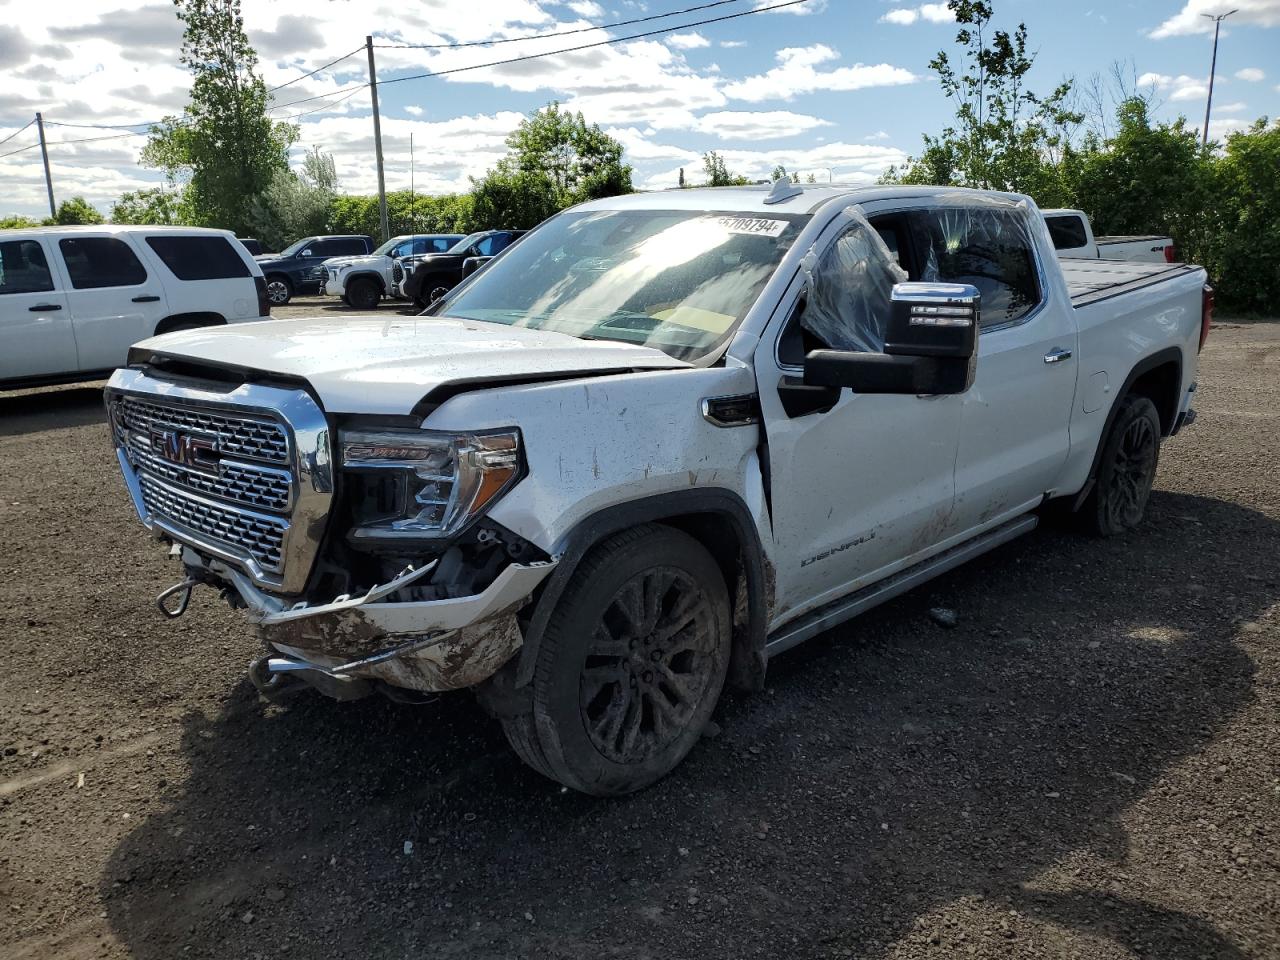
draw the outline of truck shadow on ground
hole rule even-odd
[[[567,793],[518,765],[492,723],[464,696],[413,710],[376,699],[343,705],[305,695],[282,707],[262,705],[241,684],[218,717],[190,716],[184,742],[191,775],[171,788],[168,810],[145,821],[116,850],[99,883],[113,930],[135,957],[290,955],[297,956],[876,956],[929,923],[930,911],[965,897],[990,913],[994,938],[1011,908],[1026,922],[1089,933],[1162,960],[1245,956],[1205,920],[1143,900],[1141,891],[1036,885],[1041,872],[1071,856],[1122,864],[1129,844],[1120,816],[1216,735],[1252,699],[1253,663],[1235,643],[1240,621],[1258,616],[1277,598],[1280,525],[1250,509],[1196,496],[1156,493],[1145,529],[1126,539],[1101,542],[1044,529],[777,660],[764,693],[731,699],[720,711],[721,735],[703,741],[677,773],[643,794],[611,803]],[[938,601],[959,611],[960,627],[942,631],[925,614]],[[964,952],[948,933],[937,930],[944,952]]]
[[[106,419],[103,396],[103,383],[92,386],[79,386],[34,392],[0,393],[0,436],[13,436],[102,422]]]

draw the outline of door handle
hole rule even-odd
[[[1073,355],[1071,350],[1060,348],[1056,348],[1044,356],[1044,363],[1049,364],[1059,363],[1070,359]]]
[[[39,304],[29,307],[29,312],[43,312],[60,311],[63,307],[59,304]]]
[[[139,303],[145,303],[158,302],[161,298],[156,295],[141,295],[132,298],[132,302]]]

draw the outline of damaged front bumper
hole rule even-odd
[[[182,555],[189,568],[194,564],[235,588],[266,645],[277,654],[255,665],[255,683],[291,674],[342,700],[363,695],[372,680],[419,692],[439,692],[473,686],[489,678],[515,654],[524,640],[516,615],[556,565],[556,560],[506,566],[486,589],[471,596],[423,601],[393,602],[390,598],[428,578],[435,563],[408,572],[357,597],[342,596],[327,604],[286,606],[279,598],[258,588],[246,574],[217,560],[206,560],[187,548]]]

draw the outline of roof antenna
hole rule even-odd
[[[763,202],[768,205],[783,203],[803,193],[802,187],[798,184],[794,183],[789,176],[783,176],[775,180],[769,193]]]

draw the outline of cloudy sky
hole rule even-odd
[[[950,113],[926,64],[938,50],[950,46],[956,31],[944,4],[872,0],[810,0],[782,9],[694,27],[695,21],[772,5],[782,0],[726,0],[708,9],[624,27],[453,49],[420,48],[563,32],[689,8],[707,0],[243,0],[247,29],[281,118],[297,117],[304,147],[316,144],[335,155],[343,190],[372,193],[376,186],[369,93],[356,87],[368,78],[362,38],[374,34],[379,81],[476,65],[665,28],[671,32],[534,60],[380,85],[388,189],[409,188],[412,133],[416,188],[433,192],[462,189],[504,154],[503,139],[524,114],[556,98],[622,141],[639,187],[672,187],[682,166],[697,180],[702,152],[716,148],[734,171],[763,178],[776,162],[823,179],[866,181],[919,148],[921,132],[941,128]],[[121,192],[157,183],[161,176],[136,164],[143,139],[123,129],[182,111],[190,79],[177,61],[181,32],[172,4],[163,0],[64,0],[56,4],[0,0],[0,140],[44,112],[56,197],[82,194],[105,211]],[[1186,114],[1198,129],[1203,116],[1212,29],[1200,13],[1239,8],[1222,33],[1215,90],[1214,135],[1280,109],[1280,0],[1133,0],[994,0],[1000,27],[1024,20],[1039,56],[1034,85],[1046,90],[1064,76],[1087,77],[1123,60],[1142,86],[1155,90],[1164,119]],[[0,214],[48,212],[39,153],[33,126],[0,145]],[[313,76],[299,76],[358,48],[360,52]]]

